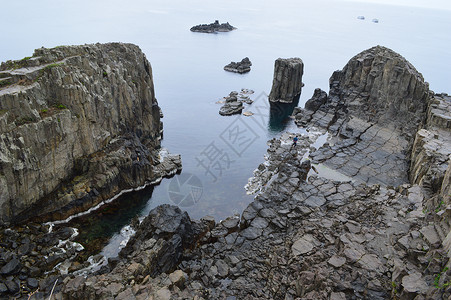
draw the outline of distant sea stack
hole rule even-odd
[[[141,186],[168,174],[181,167],[179,157],[172,156],[160,162],[158,155],[162,126],[160,120],[160,109],[155,97],[151,66],[139,47],[131,44],[111,43],[79,46],[64,46],[51,49],[36,49],[34,55],[18,61],[8,61],[0,66],[0,224],[14,223],[31,218],[45,215],[50,218],[64,218],[71,214],[85,210],[117,194],[122,190]]]
[[[208,24],[202,24],[194,26],[190,29],[192,32],[211,33],[224,32],[228,32],[233,30],[237,28],[231,26],[228,22],[220,24],[218,20],[217,19],[214,23]]]
[[[300,95],[303,84],[302,82],[303,70],[303,61],[299,58],[292,58],[284,59],[280,58],[275,61],[273,85],[269,97],[270,102],[291,103],[295,102]]]
[[[224,69],[225,70],[231,72],[242,74],[245,73],[250,72],[252,64],[248,57],[246,57],[239,62],[232,62],[225,66]]]

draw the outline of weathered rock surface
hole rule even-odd
[[[245,73],[250,72],[252,64],[248,57],[244,57],[240,62],[232,62],[230,63],[224,67],[224,70],[231,72],[242,74]]]
[[[228,22],[220,24],[218,20],[215,20],[215,22],[210,24],[202,24],[194,26],[190,29],[192,32],[213,33],[224,32],[228,32],[233,30],[237,28],[231,26]]]
[[[21,221],[34,216],[53,213],[53,217],[63,218],[68,215],[88,208],[117,194],[120,190],[146,184],[181,168],[180,159],[176,157],[168,157],[164,162],[160,162],[157,151],[161,134],[160,109],[154,95],[151,67],[145,56],[137,46],[129,44],[112,43],[78,46],[67,46],[50,49],[37,49],[32,57],[19,61],[1,63],[0,77],[8,77],[8,84],[0,86],[0,223]]]
[[[291,103],[295,102],[299,98],[303,84],[302,82],[303,70],[304,65],[300,58],[294,58],[284,59],[280,58],[275,61],[274,74],[273,82],[271,91],[268,99],[272,102]]]

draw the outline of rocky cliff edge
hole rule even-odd
[[[49,218],[63,218],[71,214],[84,210],[113,196],[121,190],[146,184],[181,168],[180,157],[170,156],[160,159],[158,151],[162,127],[160,123],[160,109],[155,97],[151,65],[139,47],[131,44],[109,43],[78,46],[64,46],[51,49],[42,48],[35,50],[33,56],[17,61],[7,61],[0,66],[0,223],[12,223],[38,216]]]

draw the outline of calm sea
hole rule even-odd
[[[91,224],[115,230],[99,229],[99,235],[116,233],[135,215],[146,215],[151,208],[163,203],[178,203],[196,219],[209,214],[218,220],[235,213],[241,212],[252,199],[243,188],[253,171],[263,160],[267,140],[278,135],[282,129],[297,130],[290,122],[283,124],[270,124],[266,95],[271,90],[274,62],[278,57],[301,57],[304,62],[304,87],[300,101],[300,107],[311,97],[315,88],[320,87],[328,92],[328,80],[334,70],[341,69],[352,56],[375,45],[383,45],[400,53],[418,69],[435,92],[451,92],[451,11],[335,0],[299,1],[290,0],[270,1],[253,0],[245,1],[230,0],[226,1],[137,0],[123,1],[112,0],[92,1],[21,0],[2,3],[0,61],[30,56],[34,48],[62,45],[117,41],[134,43],[140,46],[152,65],[157,99],[164,112],[164,135],[163,146],[182,155],[183,173],[172,179],[166,179],[152,190],[123,196],[124,211],[119,207],[116,213],[100,213]],[[256,101],[245,109],[255,113],[253,117],[238,116],[224,117],[217,114],[221,105],[215,103],[230,92],[242,88],[252,89],[256,92],[250,98]],[[189,27],[202,23],[210,23],[214,21],[227,22],[239,29],[229,33],[211,34],[191,33]],[[222,67],[231,61],[238,61],[247,56],[253,62],[252,71],[244,75],[225,72]],[[131,203],[135,203],[132,213],[124,213]]]

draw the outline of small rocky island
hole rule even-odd
[[[252,64],[248,57],[244,57],[240,62],[232,62],[225,66],[224,69],[226,71],[242,74],[249,72],[250,72]]]
[[[225,103],[219,110],[219,114],[224,116],[228,116],[236,114],[241,114],[244,107],[244,103],[248,104],[252,104],[253,102],[248,95],[253,93],[253,90],[243,89],[239,93],[233,90],[226,98],[225,96],[223,101],[218,101],[218,103]],[[251,115],[248,111],[246,115]]]
[[[214,23],[206,24],[202,24],[194,26],[189,30],[193,32],[210,33],[227,32],[237,29],[228,23],[228,22],[220,24],[218,20],[214,20],[216,21]]]

